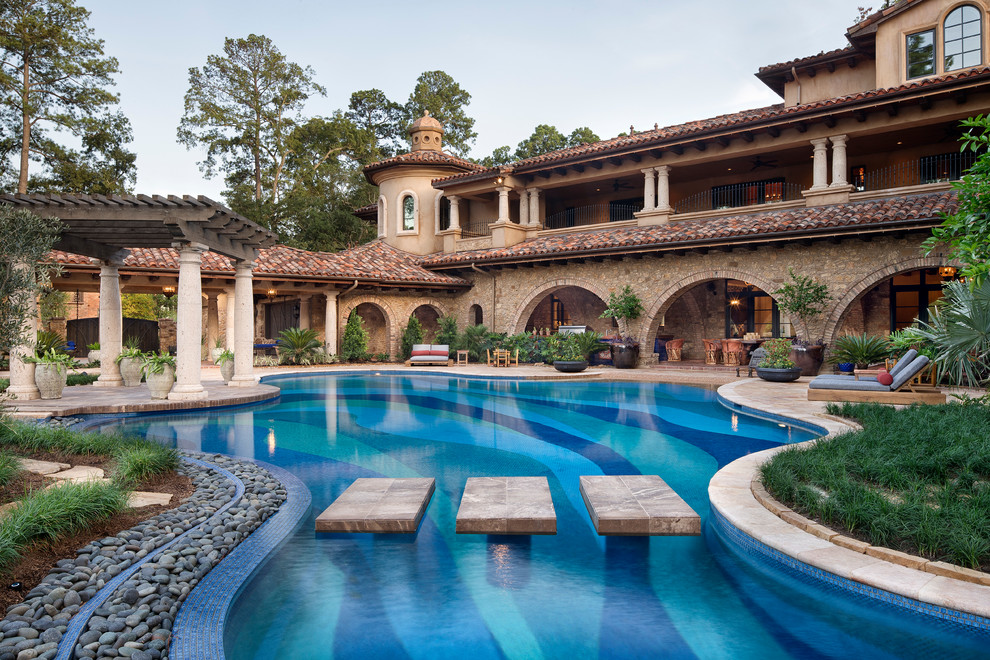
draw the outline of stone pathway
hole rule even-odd
[[[358,478],[325,510],[316,518],[315,532],[388,533],[412,533],[416,531],[435,489],[435,478]]]
[[[18,462],[23,470],[44,476],[44,477],[57,480],[47,487],[56,487],[60,482],[79,483],[94,481],[106,483],[111,480],[105,476],[104,469],[88,466],[72,466],[65,463],[44,461],[27,458],[18,458]],[[128,499],[128,507],[135,508],[156,505],[164,506],[170,503],[172,499],[172,493],[163,493],[132,491]],[[17,507],[18,502],[12,502],[0,507],[0,514]]]
[[[556,534],[556,518],[547,477],[469,477],[467,481],[456,517],[455,531],[459,534]]]

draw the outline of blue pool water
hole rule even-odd
[[[308,485],[314,499],[310,515],[237,597],[224,638],[228,658],[559,658],[705,658],[986,657],[990,636],[840,591],[740,552],[709,524],[708,481],[718,469],[740,455],[813,437],[807,431],[735,413],[718,404],[712,391],[682,386],[630,383],[583,383],[461,379],[442,376],[340,375],[277,379],[283,395],[275,402],[231,410],[137,418],[119,424],[183,448],[257,458],[287,468]],[[596,535],[577,487],[580,474],[658,474],[703,517],[703,537],[603,538]],[[313,533],[314,520],[356,477],[436,477],[437,489],[416,535],[334,535]],[[556,536],[515,537],[454,534],[456,512],[467,477],[482,476],[547,476],[558,518]]]

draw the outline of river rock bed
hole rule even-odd
[[[201,527],[142,566],[96,609],[75,645],[74,658],[128,657],[137,660],[167,658],[172,626],[180,605],[201,578],[277,510],[286,497],[284,486],[260,466],[221,455],[194,456],[224,468],[239,478],[246,488],[243,497],[215,520],[203,525],[236,494],[236,485],[215,470],[184,462],[179,470],[192,479],[195,493],[178,507],[158,515],[112,537],[103,538],[77,550],[75,559],[62,559],[21,604],[10,606],[0,625],[0,660],[54,659],[69,622],[105,583],[161,546],[196,526]]]

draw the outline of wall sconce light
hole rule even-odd
[[[176,294],[176,286],[172,285],[166,285],[162,287],[162,293],[165,297],[169,298]]]
[[[730,301],[730,305],[734,306],[738,306],[740,304],[740,300],[738,299],[731,299]]]
[[[500,176],[495,179],[496,186],[497,185],[502,185],[503,181],[504,181],[503,177]]]
[[[274,288],[270,288],[266,291],[266,295],[268,299],[273,300],[277,295],[277,290]]]
[[[951,277],[955,275],[956,271],[955,267],[947,266],[943,266],[938,269],[939,275],[943,277]]]

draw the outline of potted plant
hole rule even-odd
[[[152,399],[167,399],[175,380],[175,358],[163,350],[159,354],[149,353],[143,355],[141,370],[147,382],[149,391]]]
[[[639,345],[637,339],[628,335],[628,321],[637,319],[644,312],[644,308],[638,296],[632,291],[630,286],[626,284],[621,293],[610,292],[608,304],[605,310],[598,318],[615,318],[618,324],[622,340],[611,345],[613,364],[616,368],[633,368],[638,364],[639,354]]]
[[[34,374],[35,384],[39,390],[41,399],[60,399],[67,381],[68,371],[74,363],[74,359],[66,353],[49,348],[42,356],[29,356],[24,359],[36,365]]]
[[[215,346],[210,351],[210,357],[214,364],[217,364],[217,359],[220,354],[224,351],[224,339],[218,336],[215,341]]]
[[[847,334],[837,339],[829,357],[829,362],[841,365],[839,370],[852,371],[852,369],[841,369],[842,363],[852,363],[855,368],[865,369],[871,364],[885,360],[890,351],[890,344],[886,338],[864,334],[857,335]]]
[[[762,379],[773,382],[789,382],[797,380],[802,374],[802,370],[796,366],[790,356],[792,347],[790,340],[785,338],[779,338],[766,341],[762,345],[765,354],[756,368],[757,375]]]
[[[569,335],[565,337],[554,335],[550,342],[550,355],[555,369],[561,372],[570,373],[581,372],[588,367],[587,354],[583,354],[581,347],[576,339],[576,335]]]
[[[142,366],[144,355],[140,349],[136,346],[136,342],[131,342],[131,344],[126,344],[117,357],[116,362],[119,366],[122,379],[125,387],[135,387],[139,386],[141,382]]]
[[[221,375],[225,384],[228,384],[232,377],[234,372],[234,353],[229,350],[225,349],[219,353],[215,359],[215,364],[219,366]]]
[[[100,342],[94,342],[87,345],[88,352],[87,357],[87,361],[91,364],[100,361]]]
[[[822,314],[827,304],[832,298],[827,285],[808,276],[801,276],[788,269],[790,281],[772,293],[779,309],[790,316],[799,318],[805,325],[807,332],[811,333],[811,321]],[[809,336],[805,343],[793,343],[791,359],[802,369],[802,375],[816,376],[822,365],[824,354],[824,343],[821,338],[816,342],[812,342]]]

